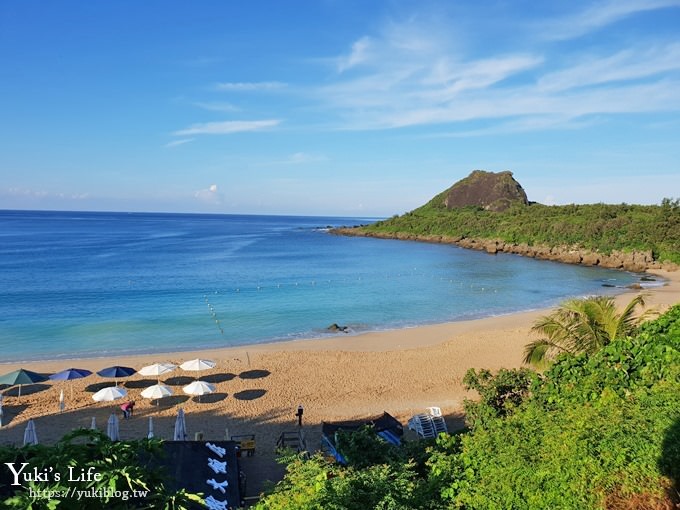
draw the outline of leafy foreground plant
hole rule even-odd
[[[297,457],[289,464],[286,478],[256,506],[259,510],[308,509],[320,510],[421,509],[509,510],[530,509],[641,509],[670,510],[680,503],[680,304],[656,320],[644,324],[634,338],[618,338],[592,355],[559,355],[549,370],[541,376],[528,370],[505,370],[494,376],[485,371],[469,371],[465,382],[481,392],[479,403],[468,402],[471,430],[456,436],[440,435],[436,442],[411,443],[398,454],[388,449],[379,453],[380,444],[364,437],[349,443],[351,452],[361,460],[361,448],[372,451],[367,466],[339,466],[318,455],[306,460]]]
[[[113,442],[100,431],[80,429],[69,433],[53,446],[38,445],[19,448],[13,447],[0,447],[0,462],[5,471],[0,480],[0,494],[4,499],[1,507],[20,509],[58,509],[73,510],[99,508],[114,509],[144,508],[149,509],[185,509],[193,501],[203,501],[200,497],[183,491],[173,492],[168,487],[165,474],[160,469],[149,466],[145,459],[163,454],[161,440],[148,440]]]
[[[622,311],[618,312],[614,298],[607,296],[597,296],[584,299],[573,299],[565,301],[553,312],[538,319],[531,330],[545,336],[526,345],[524,362],[539,366],[561,353],[578,354],[583,353],[592,354],[617,338],[621,338],[634,334],[638,326],[648,315],[636,316],[636,309],[644,304],[643,295],[636,295]]]

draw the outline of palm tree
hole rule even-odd
[[[577,354],[582,353],[594,353],[615,339],[632,334],[643,320],[647,318],[648,312],[638,316],[635,312],[638,306],[644,306],[644,295],[638,295],[619,313],[613,297],[603,296],[590,297],[585,299],[572,299],[564,302],[552,313],[537,320],[531,329],[545,337],[530,343],[525,347],[524,362],[539,365],[561,353]]]

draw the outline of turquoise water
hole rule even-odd
[[[636,274],[541,261],[504,254],[492,255],[445,245],[329,235],[324,227],[365,223],[368,219],[267,216],[0,211],[0,361],[99,356],[206,348],[323,336],[331,323],[349,326],[354,333],[476,318],[550,306],[568,297],[618,292],[608,285],[624,286],[638,279]]]

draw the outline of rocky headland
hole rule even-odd
[[[655,258],[652,250],[618,249],[603,251],[585,248],[581,246],[557,243],[553,244],[538,242],[510,242],[497,238],[488,238],[464,234],[450,234],[430,233],[441,228],[442,219],[458,210],[476,209],[482,214],[502,213],[513,207],[530,212],[533,203],[528,201],[526,192],[509,171],[497,173],[475,170],[468,176],[436,196],[426,205],[401,217],[381,222],[386,228],[374,228],[370,226],[346,227],[331,229],[332,234],[452,244],[493,254],[502,252],[572,264],[579,264],[625,270],[635,272],[658,269],[673,271],[678,270],[678,264],[667,260],[662,261]],[[434,218],[440,223],[435,229],[432,225]],[[672,210],[672,219],[678,215],[678,211]],[[448,228],[455,231],[455,227]]]

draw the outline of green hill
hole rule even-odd
[[[451,203],[452,190],[475,175],[478,171],[435,197],[426,204],[406,214],[365,226],[336,230],[339,234],[381,237],[451,243],[492,253],[505,252],[540,258],[638,271],[665,267],[673,270],[680,261],[680,200],[664,199],[660,205],[600,204],[549,206],[530,202],[525,203],[514,195],[509,198],[495,198],[490,206],[481,201],[478,205],[457,206]],[[469,193],[457,192],[457,196],[472,194],[479,197],[491,194],[493,190],[481,188]],[[505,208],[498,209],[498,203],[503,203]],[[493,175],[504,175],[506,180],[508,172]]]

